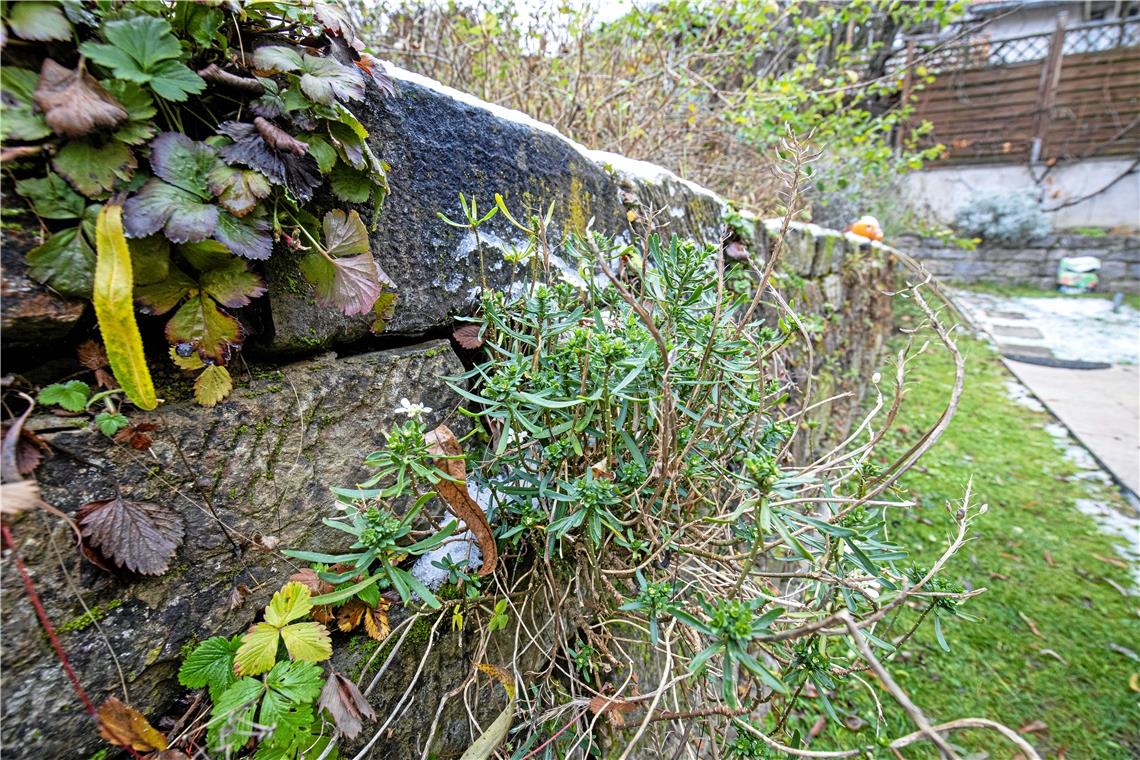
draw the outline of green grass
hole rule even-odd
[[[966,284],[953,284],[958,288],[1008,297],[1057,298],[1087,298],[1112,299],[1114,294],[1110,291],[1078,294],[1068,294],[1053,290],[1045,290],[1023,285],[1014,285],[992,282],[977,282]],[[1132,293],[1123,294],[1124,303],[1135,309],[1140,310],[1140,294]]]
[[[1048,729],[1028,735],[1043,757],[1118,760],[1140,756],[1140,696],[1128,684],[1140,665],[1110,648],[1110,644],[1140,650],[1138,598],[1123,596],[1106,578],[1127,589],[1130,582],[1126,570],[1096,557],[1115,559],[1114,542],[1073,506],[1077,498],[1122,499],[1111,489],[1074,478],[1075,470],[1043,428],[1051,418],[1008,400],[1004,384],[1009,376],[993,351],[980,341],[962,335],[956,340],[967,361],[967,383],[958,413],[943,437],[902,483],[921,505],[912,512],[896,512],[893,538],[913,550],[915,563],[929,563],[938,557],[952,534],[953,522],[943,505],[961,499],[969,478],[973,477],[976,504],[989,503],[989,512],[974,522],[973,538],[949,564],[946,576],[989,591],[965,604],[964,610],[982,619],[976,623],[950,619],[943,628],[952,650],[947,654],[937,644],[929,619],[889,667],[899,683],[935,723],[966,717],[989,717],[1015,729],[1042,720]],[[912,362],[898,428],[888,440],[889,454],[904,451],[942,412],[953,378],[953,363],[932,335],[931,350]],[[875,716],[865,688],[838,708],[867,722],[857,733],[830,723],[811,749],[849,747],[873,740]],[[989,752],[988,758],[1013,758],[1016,751],[993,732],[957,732],[950,738],[968,752]],[[892,738],[915,730],[905,715],[875,686],[887,715],[883,734]],[[907,758],[934,757],[929,745],[902,750]],[[804,732],[820,714],[809,708],[797,719]],[[910,610],[895,631],[898,636],[916,617]],[[899,321],[916,323],[913,313],[903,311]]]

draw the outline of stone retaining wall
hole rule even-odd
[[[1140,293],[1140,235],[1089,236],[1066,234],[1058,234],[1026,242],[1023,246],[1009,247],[982,245],[975,250],[969,251],[937,239],[909,237],[898,240],[897,245],[919,259],[935,275],[944,280],[968,283],[987,282],[1051,289],[1055,287],[1058,263],[1062,257],[1094,256],[1102,260],[1099,290],[1108,292]]]
[[[320,522],[331,510],[330,488],[366,478],[362,457],[381,446],[401,397],[430,406],[429,427],[454,417],[460,400],[443,381],[464,368],[447,337],[457,315],[473,311],[483,262],[491,287],[510,287],[501,253],[516,240],[516,231],[501,215],[480,231],[481,251],[468,233],[442,223],[436,212],[459,217],[459,191],[488,207],[499,192],[513,208],[554,206],[553,243],[589,227],[620,239],[635,240],[642,220],[655,218],[660,230],[716,244],[726,233],[726,203],[713,193],[652,165],[587,150],[542,124],[399,70],[400,95],[390,99],[373,98],[361,109],[373,149],[390,165],[392,190],[372,235],[372,251],[398,286],[399,299],[386,336],[369,336],[367,322],[322,309],[281,252],[267,266],[268,295],[240,315],[249,334],[231,398],[209,410],[193,404],[186,383],[158,377],[163,404],[153,413],[132,413],[133,420],[157,423],[152,446],[141,452],[46,413],[27,422],[54,448],[36,473],[47,501],[70,515],[85,502],[114,496],[161,502],[183,512],[187,536],[168,573],[158,578],[127,577],[99,570],[76,554],[73,536],[61,521],[38,512],[15,516],[9,523],[19,549],[81,681],[95,702],[121,695],[120,667],[133,705],[153,718],[183,712],[187,693],[175,679],[186,649],[210,635],[232,635],[247,628],[294,568],[275,547],[336,548],[334,533]],[[812,410],[798,450],[804,452],[843,437],[889,329],[890,250],[810,225],[792,225],[779,285],[812,334],[789,358],[785,370],[798,395],[814,377],[813,401],[832,399]],[[13,758],[85,757],[103,745],[63,675],[9,559],[5,559],[0,597],[4,620],[2,744]],[[34,241],[28,234],[6,234],[3,263],[4,370],[47,383],[65,374],[78,340],[96,335],[88,305],[64,301],[26,278],[21,255]],[[419,757],[423,727],[431,723],[439,697],[467,676],[473,656],[471,639],[441,632],[413,707],[397,721],[374,749],[374,757]],[[457,756],[470,740],[462,700],[452,702],[433,751]],[[335,633],[336,665],[342,672],[357,673],[376,645],[366,638]],[[755,232],[742,242],[761,256],[769,252],[779,222],[754,222]],[[404,685],[393,677],[369,696],[378,714],[388,714]],[[493,716],[500,699],[490,686],[481,705]],[[162,367],[166,347],[157,335],[151,366]],[[358,209],[371,222],[371,208]]]

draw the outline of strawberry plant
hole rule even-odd
[[[9,31],[0,83],[5,164],[15,178],[14,188],[40,223],[44,241],[28,253],[29,275],[64,296],[93,299],[113,371],[130,401],[144,410],[156,405],[132,312],[163,318],[174,364],[197,375],[194,394],[205,406],[219,402],[233,387],[227,368],[243,344],[245,329],[234,312],[266,292],[261,266],[277,251],[290,249],[300,254],[300,272],[320,304],[352,316],[377,310],[376,330],[383,329],[393,299],[380,296],[392,284],[372,255],[365,221],[357,209],[332,209],[319,218],[304,208],[322,188],[341,203],[362,204],[374,220],[387,191],[386,168],[368,146],[368,132],[347,105],[394,91],[377,60],[366,54],[345,12],[320,0],[282,0],[278,2],[186,3],[11,3],[4,6],[3,21]],[[121,216],[99,213],[121,207]]]

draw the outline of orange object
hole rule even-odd
[[[884,236],[882,229],[877,219],[873,216],[865,215],[849,227],[848,231],[856,235],[875,241],[882,241]]]

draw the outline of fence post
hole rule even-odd
[[[1037,110],[1035,116],[1029,164],[1036,164],[1041,158],[1045,136],[1051,121],[1057,86],[1059,82],[1064,54],[1063,49],[1068,13],[1063,11],[1057,15],[1055,28],[1051,38],[1047,55],[1043,62],[1037,98]]]
[[[901,107],[905,108],[909,103],[912,90],[913,76],[913,70],[916,48],[916,41],[913,37],[907,40],[905,55],[904,74],[901,92]],[[901,149],[904,141],[903,135],[907,125],[900,121],[895,130],[895,149]]]

